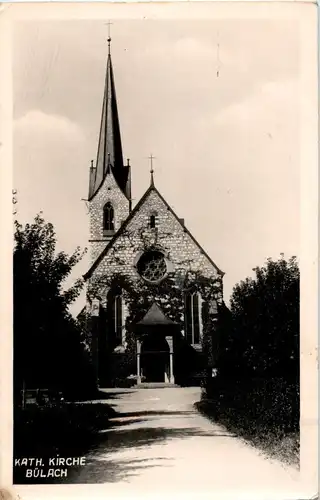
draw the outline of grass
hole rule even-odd
[[[299,392],[295,384],[289,384],[279,378],[274,380],[252,380],[248,383],[229,381],[222,383],[216,382],[214,386],[210,387],[207,393],[197,405],[198,410],[212,420],[222,425],[228,430],[236,434],[269,456],[289,465],[299,466],[300,437],[299,428]]]

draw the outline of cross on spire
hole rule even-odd
[[[107,38],[108,44],[108,53],[110,54],[111,35],[111,25],[113,25],[113,24],[110,20],[106,23],[104,24],[108,26],[108,40]]]
[[[154,174],[153,165],[153,160],[157,157],[154,157],[152,153],[151,153],[149,157],[147,158],[150,159],[150,167],[151,181],[151,185],[155,184],[154,183],[154,179],[153,174]]]

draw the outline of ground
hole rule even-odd
[[[197,488],[197,492],[223,490],[262,491],[270,498],[268,493],[275,492],[282,498],[291,496],[290,492],[296,496],[298,485],[298,471],[266,458],[253,448],[197,412],[193,404],[200,399],[200,388],[158,388],[150,389],[105,390],[107,398],[105,402],[113,406],[120,416],[116,418],[112,427],[103,431],[106,437],[87,457],[87,466],[77,471],[73,482],[82,483],[126,483],[132,492],[141,488],[145,491],[149,488],[158,493],[167,490],[180,492]]]

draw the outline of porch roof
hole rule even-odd
[[[166,316],[160,307],[154,302],[148,311],[145,315],[142,320],[141,320],[136,324],[139,326],[169,326],[178,325],[178,323],[177,323]]]

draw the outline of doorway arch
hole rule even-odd
[[[141,370],[145,382],[167,382],[169,371],[169,360],[170,352],[168,343],[164,336],[160,335],[155,335],[149,334],[142,340],[141,349]]]

